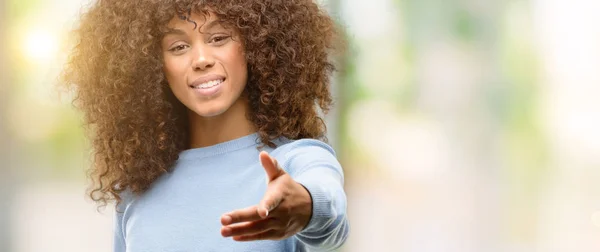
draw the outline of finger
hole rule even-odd
[[[222,236],[226,237],[233,236],[244,236],[255,235],[278,227],[275,219],[271,218],[257,221],[240,223],[222,227],[221,232]]]
[[[258,207],[256,206],[252,206],[246,208],[233,211],[222,215],[221,217],[221,221],[222,225],[229,225],[235,223],[253,221],[264,219],[259,215],[258,211]]]
[[[272,158],[266,151],[261,151],[259,155],[259,158],[261,163],[267,174],[268,182],[272,181],[278,177],[286,173],[285,172],[285,171],[279,167],[279,166],[276,159]]]
[[[264,218],[268,217],[270,212],[277,208],[283,199],[283,195],[278,191],[272,188],[269,189],[271,190],[268,189],[260,203],[259,203],[257,211],[258,215],[262,218]]]
[[[281,231],[275,230],[270,230],[257,234],[251,235],[235,236],[234,235],[233,240],[243,242],[247,241],[264,240],[280,240],[284,238],[284,237],[281,233]]]

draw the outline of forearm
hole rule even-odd
[[[349,225],[346,212],[346,196],[343,189],[343,182],[341,176],[335,169],[320,168],[307,171],[299,176],[296,181],[303,185],[309,192],[313,201],[312,216],[308,225],[300,232],[296,236],[298,240],[306,244],[307,246],[321,250],[332,250],[340,247],[346,241],[349,231]]]

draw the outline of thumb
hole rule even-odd
[[[272,158],[267,152],[263,151],[261,151],[259,155],[259,158],[262,165],[264,169],[267,174],[267,178],[268,182],[269,182],[286,173],[279,166],[276,159]]]
[[[258,215],[263,219],[269,216],[269,212],[273,210],[278,207],[282,200],[282,196],[279,192],[271,190],[270,191],[268,190],[263,198],[259,204],[257,210]]]

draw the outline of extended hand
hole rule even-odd
[[[278,165],[277,161],[266,152],[262,151],[259,155],[260,161],[267,174],[267,190],[261,202],[257,205],[224,214],[221,218],[222,227],[221,232],[222,236],[227,237],[232,237],[237,241],[268,240],[279,240],[287,238],[302,230],[308,223],[311,217],[312,211],[312,201],[309,192],[300,184],[296,182]]]

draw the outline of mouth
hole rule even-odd
[[[220,79],[215,79],[207,81],[200,83],[195,83],[191,85],[189,85],[190,88],[195,89],[209,89],[213,87],[217,86],[225,81],[225,78],[218,78]]]

